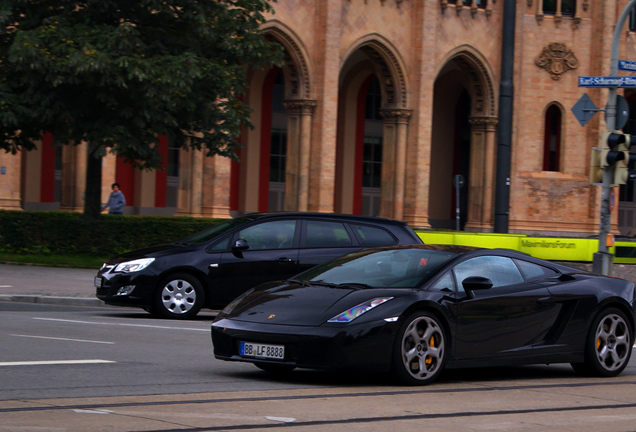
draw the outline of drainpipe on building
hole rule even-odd
[[[502,51],[498,130],[497,139],[497,165],[495,195],[495,210],[494,233],[508,233],[510,194],[511,150],[513,111],[513,93],[514,89],[513,82],[516,10],[516,0],[504,0],[503,13]]]

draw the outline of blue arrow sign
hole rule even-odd
[[[628,87],[636,87],[636,77],[631,77],[625,76],[621,77],[601,76],[578,76],[578,87],[617,87],[623,88]]]
[[[618,60],[618,69],[620,70],[636,72],[636,61],[620,60]]]

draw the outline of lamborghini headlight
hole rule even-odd
[[[370,310],[392,299],[394,297],[379,297],[367,301],[357,305],[339,314],[328,320],[328,322],[335,323],[333,322],[343,323],[350,322],[361,315]]]

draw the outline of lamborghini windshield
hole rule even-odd
[[[432,275],[445,263],[456,255],[455,253],[435,250],[411,248],[407,249],[393,249],[366,251],[354,253],[309,270],[296,277],[297,281],[337,286],[342,285],[353,285],[361,288],[370,287],[376,288],[395,287],[413,288],[419,286]]]

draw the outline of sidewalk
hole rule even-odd
[[[94,277],[97,273],[97,269],[84,269],[49,267],[26,265],[0,264],[0,301],[6,301],[51,304],[59,304],[81,306],[105,306],[103,302],[95,297]]]
[[[76,306],[106,306],[103,302],[95,297],[94,277],[97,273],[97,269],[84,269],[49,267],[30,265],[0,264],[0,301],[71,305]],[[636,283],[636,265],[615,264],[613,276],[625,279]],[[563,262],[563,264],[589,271],[591,270],[591,264]]]

